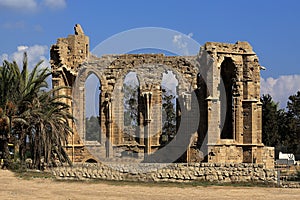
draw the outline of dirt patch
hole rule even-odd
[[[149,185],[145,184],[138,185],[134,184],[117,184],[101,182],[77,182],[57,181],[49,179],[36,178],[28,180],[17,178],[14,173],[6,170],[0,170],[0,199],[66,199],[70,200],[79,199],[119,199],[142,199],[153,200],[172,199],[176,200],[181,199],[246,199],[244,200],[262,199],[266,200],[270,199],[298,199],[300,196],[300,189],[269,188],[259,187],[242,187],[220,186],[211,186],[205,187],[199,186],[195,187],[191,186],[185,187],[166,187],[159,184],[157,185],[153,184]]]

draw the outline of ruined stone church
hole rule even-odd
[[[162,54],[139,54],[105,55],[97,57],[89,52],[89,37],[85,35],[80,25],[76,25],[74,35],[70,35],[66,38],[59,38],[50,50],[53,87],[69,86],[61,93],[72,96],[73,100],[62,100],[70,105],[75,121],[71,122],[74,132],[68,139],[65,148],[72,162],[102,162],[117,161],[125,156],[127,162],[197,162],[220,163],[254,163],[263,164],[267,168],[272,168],[274,164],[274,147],[265,147],[262,141],[262,104],[260,100],[260,66],[258,58],[248,42],[239,42],[232,44],[213,42],[207,42],[195,56],[166,56]],[[171,140],[166,144],[162,139],[163,118],[162,93],[162,76],[165,71],[172,71],[178,82],[176,100],[176,132]],[[100,127],[98,141],[87,141],[86,137],[85,82],[91,74],[96,75],[100,82],[99,109],[98,123]],[[134,133],[128,132],[124,124],[124,94],[123,90],[124,78],[130,72],[135,72],[139,81],[137,105],[137,127]]]

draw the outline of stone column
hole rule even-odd
[[[211,98],[207,98],[208,104],[208,145],[214,145],[219,141],[220,137],[220,102],[218,98],[213,98],[209,97]]]
[[[208,91],[210,95],[207,99],[208,103],[208,120],[209,118],[208,125],[208,145],[215,145],[216,142],[219,141],[221,133],[221,107],[220,102],[221,104],[220,97],[221,99],[220,92],[220,86],[221,88],[220,78],[221,74],[220,73],[220,69],[221,61],[219,64],[215,63],[209,70],[207,74],[207,83]]]
[[[242,102],[243,98],[243,83],[244,85],[243,78],[243,57],[238,55],[234,56],[233,57],[233,62],[236,68],[235,77],[236,81],[234,84],[233,92],[234,102],[234,138],[237,143],[243,143],[243,106]]]
[[[187,92],[183,92],[182,94],[182,98],[184,107],[184,112],[190,112],[192,108],[192,97],[191,93]],[[184,158],[186,162],[190,162],[191,154],[191,147],[192,143],[191,139],[193,138],[185,138],[189,140],[189,143],[187,144],[186,145],[184,141],[182,141],[181,146],[178,147],[178,150],[182,149],[186,149],[186,153],[185,158]],[[189,127],[185,127],[184,130],[188,131],[185,134],[189,133]],[[181,126],[190,126],[188,125],[190,124],[186,123]],[[182,120],[185,121],[185,120],[186,119]],[[192,123],[194,123],[193,121]]]
[[[83,86],[84,87],[79,87],[79,92],[78,97],[76,96],[79,106],[78,112],[82,112],[81,114],[79,113],[76,115],[80,117],[78,120],[79,124],[78,129],[79,136],[80,135],[83,142],[85,141],[86,130],[85,129],[86,122],[85,117],[86,112],[85,109],[85,87]]]
[[[151,131],[150,127],[151,119],[151,102],[152,92],[148,92],[143,92],[142,94],[144,102],[145,107],[144,114],[144,125],[145,147],[145,151],[146,155],[152,154],[151,153]]]
[[[113,155],[112,144],[113,146],[113,124],[112,103],[112,99],[110,97],[106,97],[105,101],[105,105],[106,123],[107,136],[106,145],[106,156],[107,158],[111,158]]]

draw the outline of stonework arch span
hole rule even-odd
[[[97,78],[99,80],[101,91],[101,97],[103,94],[103,89],[107,87],[107,83],[102,72],[96,67],[83,65],[78,71],[78,74],[72,88],[73,104],[73,114],[75,119],[75,123],[76,129],[83,143],[85,142],[85,136],[86,132],[85,127],[86,123],[85,119],[86,113],[85,104],[86,106],[85,97],[85,85],[86,81],[90,75],[94,74]],[[99,116],[101,119],[101,111],[99,108]],[[103,137],[100,137],[100,141],[99,141],[101,144],[101,138]]]

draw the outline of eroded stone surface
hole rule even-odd
[[[241,164],[237,166],[232,166],[218,163],[209,165],[185,164],[168,164],[170,165],[162,164],[126,164],[113,165],[91,164],[78,164],[72,167],[63,167],[57,168],[52,172],[58,179],[73,180],[93,180],[97,179],[104,180],[115,180],[136,181],[159,182],[179,182],[202,181],[224,183],[228,182],[231,183],[241,182],[266,183],[266,182],[276,184],[277,182],[277,171],[274,169],[266,169],[260,168],[256,165],[248,164],[247,165]]]
[[[166,56],[162,54],[141,54],[107,55],[99,58],[89,54],[89,38],[84,33],[80,25],[75,25],[75,35],[70,35],[66,38],[59,38],[56,44],[52,46],[50,52],[53,77],[53,87],[70,86],[72,89],[65,89],[62,93],[74,96],[73,102],[65,100],[73,109],[73,113],[78,123],[73,125],[75,134],[69,138],[66,148],[69,155],[74,162],[83,162],[88,160],[103,161],[117,161],[121,158],[122,152],[130,152],[137,156],[127,160],[140,162],[147,157],[146,161],[170,162],[164,157],[155,157],[159,149],[163,147],[161,143],[162,125],[162,95],[161,80],[164,72],[171,70],[178,80],[177,100],[180,104],[177,109],[178,126],[183,129],[184,137],[175,136],[180,141],[171,151],[184,148],[183,154],[178,161],[187,162],[195,162],[206,161],[210,163],[256,163],[268,168],[274,167],[274,148],[264,146],[262,142],[262,105],[260,101],[260,65],[257,56],[248,42],[238,42],[234,44],[207,42],[200,50],[198,55],[186,57],[182,56]],[[93,143],[85,143],[85,81],[92,72],[99,78],[101,86],[99,123],[101,127],[100,140]],[[130,72],[136,72],[139,81],[138,116],[138,130],[135,138],[129,137],[124,128],[123,83],[125,76]],[[212,179],[229,179],[227,173],[223,176],[216,174],[210,175]],[[234,179],[235,175],[229,175]]]

